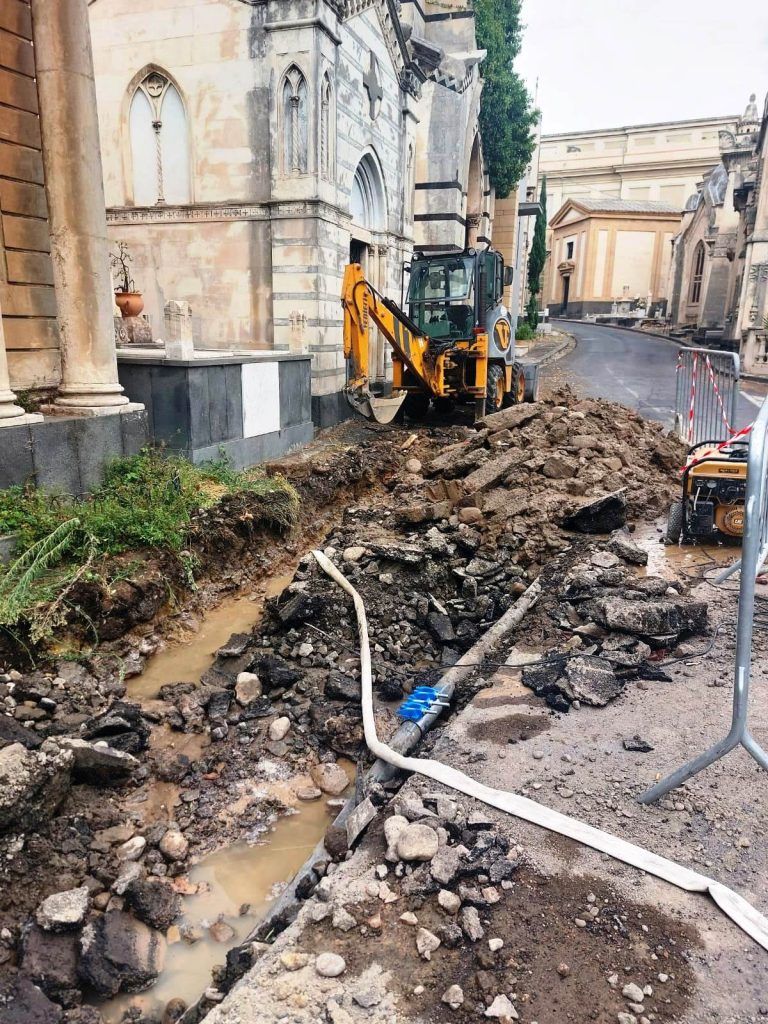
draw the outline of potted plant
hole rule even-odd
[[[110,253],[110,265],[116,271],[119,282],[115,289],[115,301],[123,318],[135,317],[140,315],[144,307],[144,301],[141,293],[135,290],[134,281],[130,274],[129,265],[132,259],[125,242],[117,241],[117,252]]]

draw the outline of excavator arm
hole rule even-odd
[[[390,422],[397,413],[407,394],[404,390],[393,392],[392,398],[377,398],[370,392],[369,349],[371,325],[377,326],[393,349],[393,359],[409,369],[426,394],[441,395],[442,384],[438,378],[443,369],[429,358],[429,338],[419,332],[418,327],[390,300],[380,295],[365,278],[361,265],[354,263],[346,267],[343,284],[342,301],[344,312],[344,354],[350,365],[350,376],[346,390],[347,398],[352,407],[367,417],[382,423]]]

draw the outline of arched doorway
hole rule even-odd
[[[483,193],[483,185],[482,164],[479,135],[475,135],[473,143],[468,167],[467,180],[466,211],[466,236],[465,243],[466,247],[475,246],[479,232],[482,211]]]
[[[373,153],[365,153],[361,159],[354,173],[350,198],[350,211],[352,219],[349,254],[350,262],[361,263],[366,277],[375,288],[384,294],[387,288],[387,248],[382,236],[386,226],[387,207],[385,186],[379,165]],[[371,345],[369,355],[369,364],[377,382],[382,383],[386,380],[386,356],[387,346],[377,329],[371,335]]]

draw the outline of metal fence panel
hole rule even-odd
[[[651,803],[681,784],[737,746],[742,745],[764,770],[768,771],[768,755],[751,736],[748,726],[748,713],[755,605],[755,581],[768,559],[768,397],[763,404],[752,428],[749,447],[745,504],[745,521],[741,560],[719,577],[720,582],[740,568],[740,578],[732,717],[729,731],[726,737],[655,785],[640,797],[640,803]]]
[[[727,439],[735,428],[739,394],[740,359],[736,353],[700,348],[686,348],[679,351],[677,367],[675,415],[675,430],[683,441],[690,445],[712,440],[722,441]]]

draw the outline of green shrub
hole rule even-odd
[[[517,341],[525,341],[532,340],[535,336],[535,332],[527,322],[523,321],[518,325],[515,336]]]
[[[236,471],[224,460],[195,466],[178,456],[163,456],[157,449],[145,449],[137,455],[114,460],[107,468],[103,484],[82,499],[53,494],[34,488],[14,487],[0,493],[0,533],[17,533],[21,552],[47,536],[61,524],[76,517],[80,523],[68,549],[72,555],[82,554],[93,546],[101,553],[114,554],[141,547],[155,547],[176,551],[182,547],[192,516],[228,494],[247,492],[265,496],[280,495],[280,501],[268,503],[267,516],[280,525],[289,526],[295,519],[298,508],[298,497],[292,487],[281,477],[267,477],[257,470]],[[274,516],[268,515],[272,505],[279,506]]]
[[[298,494],[283,477],[268,477],[258,470],[237,471],[224,459],[197,467],[177,456],[165,456],[156,449],[146,449],[134,456],[116,459],[107,468],[103,484],[82,498],[53,494],[31,487],[13,487],[0,492],[0,532],[18,535],[17,561],[6,568],[0,567],[0,625],[9,625],[21,617],[39,625],[31,631],[42,635],[40,622],[50,625],[51,615],[38,609],[47,602],[58,608],[71,584],[87,572],[93,579],[94,565],[99,560],[103,580],[110,581],[110,568],[103,565],[104,557],[149,547],[182,553],[193,516],[229,495],[252,494],[260,499],[253,511],[253,519],[284,529],[295,523],[299,508]],[[181,570],[191,586],[197,564],[193,552],[187,552]]]

